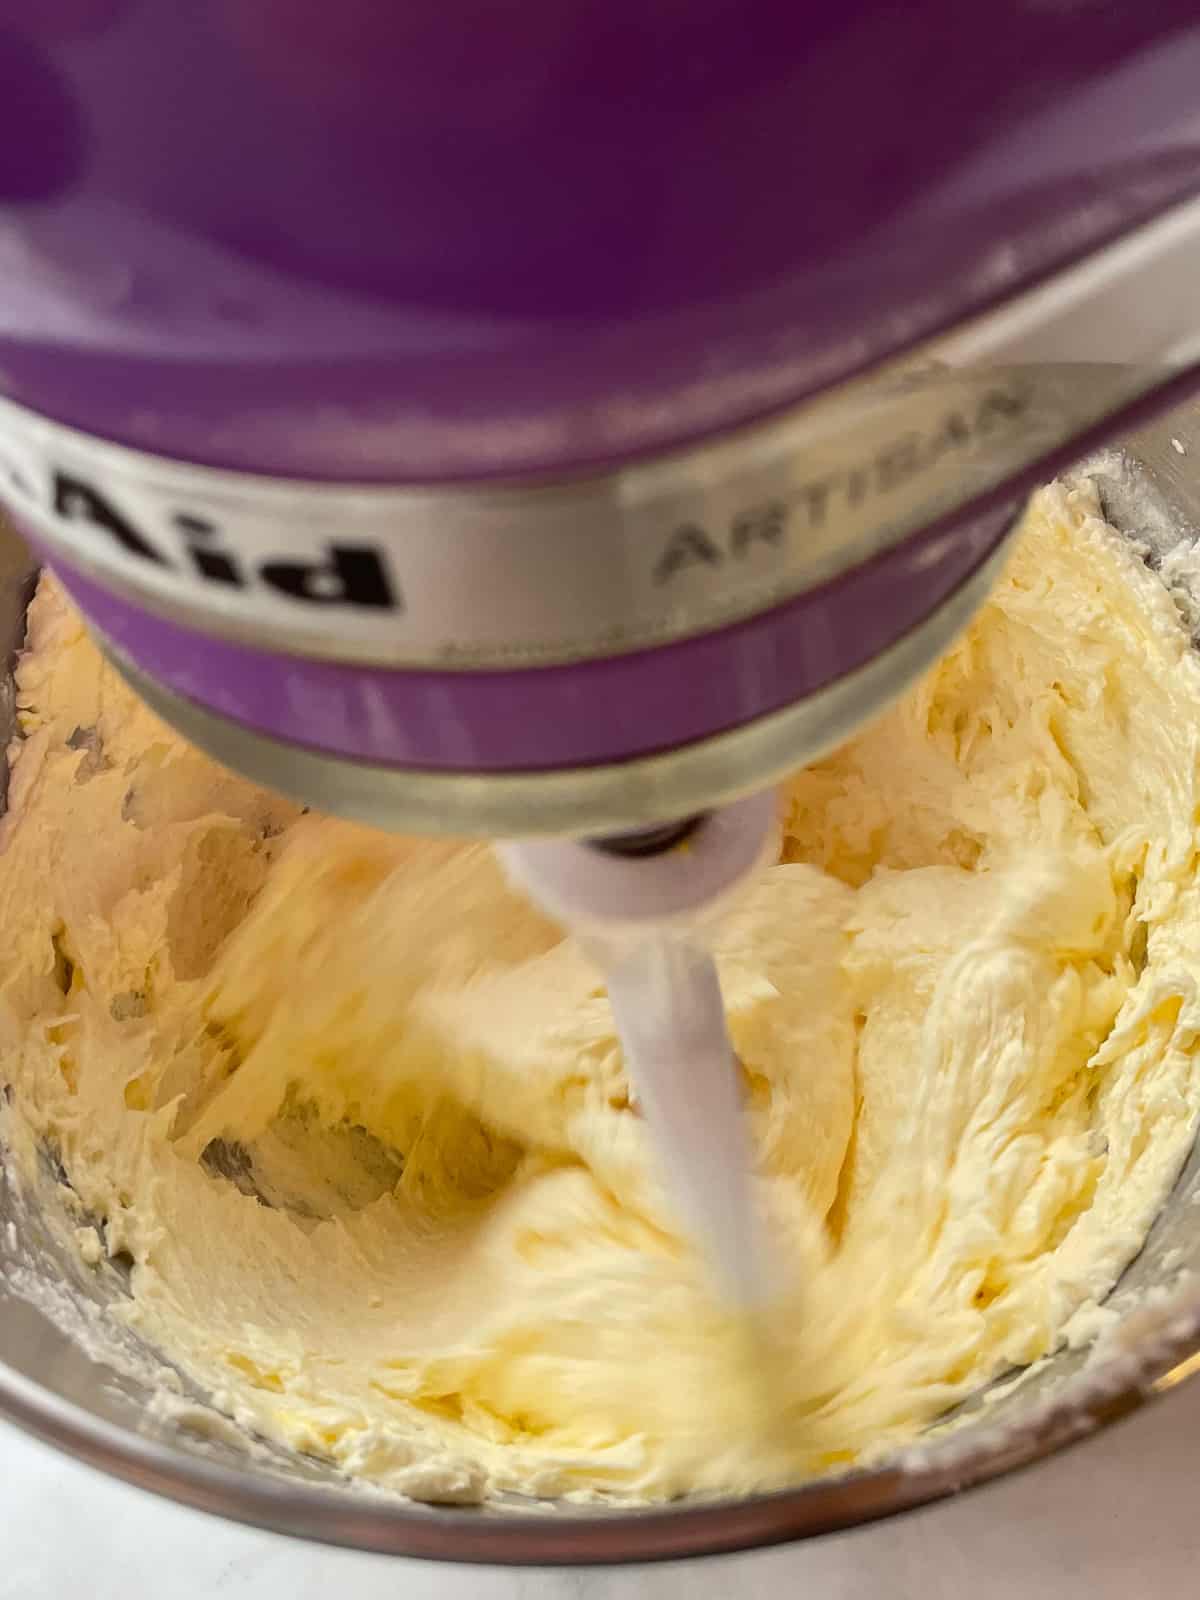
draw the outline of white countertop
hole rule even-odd
[[[1200,1588],[1200,1381],[1194,1381],[1154,1407],[1063,1457],[980,1492],[923,1512],[835,1538],[701,1563],[632,1569],[524,1571],[414,1563],[323,1548],[220,1522],[117,1484],[0,1425],[0,1481],[3,1485],[0,1600],[81,1595],[90,1600],[137,1600],[145,1594],[172,1600],[396,1600],[708,1600],[818,1597],[822,1600],[1042,1600],[1151,1600]]]

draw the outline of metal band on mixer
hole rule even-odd
[[[1164,380],[1156,368],[1068,365],[960,370],[933,368],[846,387],[815,404],[676,454],[555,482],[384,488],[307,483],[202,468],[133,451],[81,434],[0,400],[0,490],[50,552],[110,590],[175,623],[284,654],[388,667],[486,671],[602,659],[711,632],[791,600],[855,567],[978,496]]]

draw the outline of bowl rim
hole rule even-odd
[[[530,1516],[504,1507],[446,1507],[405,1500],[348,1480],[345,1487],[301,1482],[211,1461],[97,1415],[0,1362],[0,1417],[85,1464],[171,1501],[268,1531],[377,1554],[459,1563],[511,1566],[624,1565],[728,1554],[847,1530],[927,1505],[1030,1465],[1099,1433],[1200,1374],[1200,1284],[1192,1281],[1159,1306],[1135,1351],[1118,1345],[1101,1360],[1093,1360],[1022,1415],[899,1450],[881,1465],[750,1497],[630,1508],[544,1509]]]

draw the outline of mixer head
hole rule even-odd
[[[308,801],[389,827],[462,833],[602,835],[683,818],[736,798],[842,739],[940,650],[981,596],[1025,489],[1092,438],[1178,390],[1185,354],[1169,348],[1191,310],[1200,156],[1192,133],[1195,8],[1178,0],[1106,6],[1104,27],[1080,28],[1069,7],[1021,6],[984,51],[962,6],[939,0],[911,15],[881,0],[816,11],[777,1],[592,6],[489,11],[265,0],[212,12],[81,0],[60,15],[31,0],[10,8],[0,51],[0,148],[0,212],[6,232],[0,317],[0,487],[23,529],[59,570],[114,660],[159,711],[226,762]],[[1114,288],[1144,275],[1146,313],[1135,328],[1107,314]]]

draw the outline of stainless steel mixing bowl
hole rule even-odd
[[[93,1271],[63,1244],[49,1214],[31,1212],[11,1183],[0,1184],[0,1412],[29,1431],[118,1477],[211,1512],[304,1537],[378,1551],[453,1560],[535,1564],[631,1561],[717,1552],[805,1537],[865,1522],[960,1491],[1058,1450],[1167,1392],[1200,1370],[1200,1151],[1198,1146],[1140,1256],[1128,1271],[1112,1302],[1122,1318],[1099,1352],[1063,1351],[1022,1382],[998,1385],[972,1402],[950,1430],[938,1430],[876,1467],[779,1493],[743,1500],[680,1504],[644,1511],[563,1509],[531,1502],[467,1510],[414,1505],[349,1483],[327,1465],[242,1438],[197,1399],[188,1426],[169,1419],[152,1402],[156,1358],[107,1316],[105,1306],[129,1292],[119,1258]],[[1143,542],[1152,567],[1179,541],[1200,545],[1200,407],[1190,407],[1091,464],[1113,522]],[[20,646],[33,572],[19,540],[0,535],[0,636],[10,650],[0,701],[0,734],[12,730],[11,656]]]

